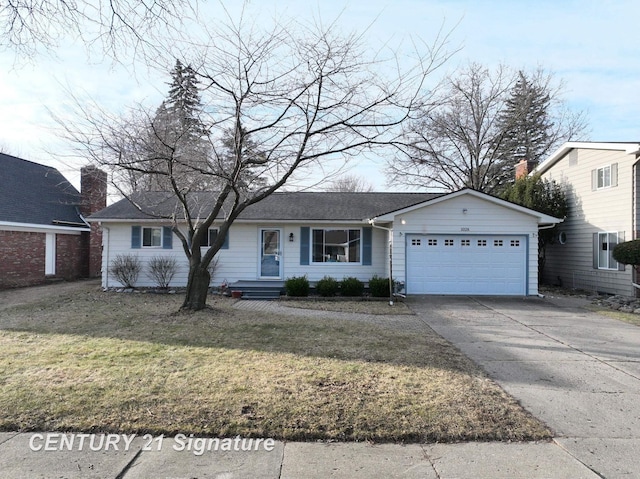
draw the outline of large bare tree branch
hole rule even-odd
[[[211,27],[207,42],[189,49],[191,56],[180,60],[195,71],[200,80],[203,109],[200,120],[207,126],[208,151],[206,165],[189,161],[189,147],[179,141],[189,135],[178,131],[168,136],[152,124],[153,114],[149,108],[136,106],[126,118],[95,109],[85,100],[75,99],[78,122],[59,121],[67,137],[83,156],[112,171],[114,180],[141,173],[165,176],[169,179],[170,193],[176,204],[173,213],[163,218],[173,222],[173,230],[180,239],[190,264],[189,279],[184,307],[194,309],[204,307],[209,279],[207,268],[221,247],[229,227],[244,210],[292,182],[299,175],[322,169],[327,162],[348,163],[351,158],[370,151],[387,152],[399,148],[403,141],[403,124],[413,116],[427,79],[449,57],[443,45],[438,43],[415,52],[411,64],[389,53],[385,60],[380,52],[368,52],[358,35],[339,35],[337,23],[326,27],[290,21],[263,32],[250,23],[228,21]],[[214,222],[219,229],[217,239],[203,254],[200,249],[200,241]],[[194,190],[193,177],[210,178],[207,184],[216,186],[206,196]],[[243,181],[250,169],[251,174],[267,180],[262,184],[248,185]],[[177,52],[167,48],[167,55]]]
[[[7,0],[0,3],[0,47],[13,49],[20,58],[30,58],[42,50],[53,53],[65,37],[74,36],[80,38],[88,48],[98,44],[102,53],[116,59],[123,55],[123,50],[132,49],[136,51],[155,48],[154,42],[160,32],[176,31],[185,19],[194,17],[198,0],[114,0],[102,1],[80,0]]]

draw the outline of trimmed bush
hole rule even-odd
[[[177,264],[175,258],[162,256],[153,256],[148,263],[148,276],[155,281],[159,288],[164,289],[168,289],[170,281],[171,281],[177,270]]]
[[[310,290],[309,282],[306,276],[301,276],[299,277],[294,277],[288,278],[285,282],[285,287],[287,295],[293,297],[304,297],[309,295],[309,288]]]
[[[369,281],[369,291],[372,297],[389,297],[390,291],[389,278],[381,278],[376,275],[372,277]]]
[[[358,279],[354,277],[348,277],[344,278],[340,284],[340,290],[342,296],[362,296],[364,292],[364,283]]]
[[[613,257],[618,263],[633,265],[640,265],[640,239],[637,239],[621,243],[615,246],[612,252]]]
[[[326,275],[325,277],[318,281],[316,285],[316,290],[318,294],[324,297],[336,296],[340,286],[339,282],[335,279]]]
[[[137,256],[129,255],[119,254],[113,260],[109,269],[109,273],[126,288],[133,288],[137,280],[142,267],[140,261]]]

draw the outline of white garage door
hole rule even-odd
[[[406,291],[410,294],[453,294],[486,295],[526,295],[527,245],[526,236],[474,235],[407,235],[407,280]]]

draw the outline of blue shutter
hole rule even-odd
[[[139,226],[132,226],[131,231],[131,248],[133,249],[137,249],[141,248],[141,227]]]
[[[300,265],[309,265],[310,253],[310,227],[300,227]]]
[[[169,227],[163,227],[163,249],[172,249],[172,235],[173,237],[172,229]]]
[[[221,249],[229,249],[229,230],[227,230],[224,241],[221,247]]]
[[[368,266],[372,264],[372,227],[364,227],[362,233],[362,244],[363,242],[362,251],[362,264]]]

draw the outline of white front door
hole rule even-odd
[[[260,229],[260,257],[259,272],[260,278],[267,279],[282,279],[282,245],[281,241],[282,233],[282,229],[266,228]]]

